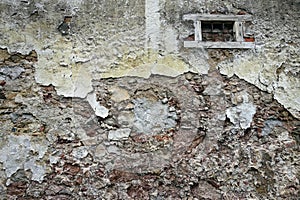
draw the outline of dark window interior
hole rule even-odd
[[[234,22],[232,21],[201,21],[202,37],[202,41],[212,41],[216,42],[221,41],[219,42],[235,41],[233,30]]]

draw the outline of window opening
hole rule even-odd
[[[194,34],[188,37],[184,43],[184,47],[188,47],[195,48],[199,47],[212,48],[254,48],[255,44],[253,35],[249,29],[249,24],[251,24],[252,16],[248,15],[211,15],[189,14],[183,16],[183,20],[190,20],[194,21]]]
[[[205,21],[201,23],[202,35],[202,41],[211,41],[215,42],[219,41],[226,42],[230,41],[234,41],[233,29],[234,23],[234,22],[227,21],[221,22],[223,21]]]

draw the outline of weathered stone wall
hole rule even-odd
[[[101,0],[72,0],[14,1],[2,0],[0,4],[0,123],[0,199],[296,199],[299,195],[300,86],[299,71],[299,55],[300,1],[229,0],[225,1],[141,0],[123,1]],[[183,41],[195,31],[191,22],[182,20],[182,16],[189,13],[236,14],[241,13],[253,15],[253,29],[256,45],[254,50],[210,50],[183,47]]]

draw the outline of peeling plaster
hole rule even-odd
[[[92,52],[89,47],[90,43],[85,44],[86,38],[77,33],[68,38],[62,37],[56,30],[53,18],[50,24],[42,21],[31,21],[24,26],[21,34],[17,29],[11,28],[9,23],[1,25],[2,31],[6,33],[0,48],[8,48],[10,52],[19,52],[25,55],[32,50],[36,50],[39,58],[35,65],[36,69],[36,81],[43,85],[54,85],[58,93],[63,96],[85,98],[88,93],[92,91],[91,82],[93,78],[106,78],[113,77],[134,76],[148,78],[153,74],[157,74],[174,77],[179,75],[188,71],[204,74],[208,73],[208,66],[205,60],[199,63],[200,57],[192,58],[195,53],[189,52],[193,55],[181,55],[187,60],[182,63],[175,62],[171,63],[159,63],[161,59],[155,59],[149,62],[141,63],[137,66],[133,67],[124,65],[124,69],[112,68],[106,68],[115,62],[113,58],[107,59],[102,59],[102,54],[107,53],[96,45]],[[255,53],[251,53],[246,56],[236,57],[233,62],[220,63],[219,68],[221,73],[230,76],[234,74],[265,91],[275,94],[273,96],[298,118],[300,109],[298,96],[299,92],[299,79],[289,80],[294,78],[282,74],[278,83],[277,79],[276,70],[279,64],[284,62],[286,53],[281,52],[275,58],[274,55],[268,56],[264,53],[259,54]],[[176,54],[164,55],[168,60],[168,55],[177,60],[181,60],[178,55],[180,44],[178,38],[179,33],[171,26],[162,27],[161,10],[166,1],[164,0],[157,1],[151,0],[145,2],[145,20],[144,33],[138,33],[146,37],[146,52],[149,50],[155,52],[161,48],[165,48],[166,52]],[[83,0],[70,1],[60,1],[61,4],[66,6],[68,12],[72,14],[79,11],[85,4]],[[113,54],[119,57],[131,51],[127,49],[114,48],[114,42],[118,46],[126,41],[118,41],[110,42],[112,40],[108,41]],[[36,9],[46,12],[42,3],[33,5]],[[5,1],[2,3],[17,6],[21,3],[14,1]],[[100,62],[107,64],[104,69],[99,69],[103,67],[96,65]],[[54,18],[61,22],[61,15]],[[277,41],[273,41],[270,45],[276,45]],[[47,10],[48,14],[54,10]],[[100,23],[97,29],[102,28]],[[235,9],[231,5],[229,9]],[[267,50],[261,49],[261,53]],[[81,58],[76,58],[80,54]]]
[[[22,135],[18,136],[9,135],[5,143],[4,148],[0,149],[0,162],[2,162],[5,169],[6,176],[9,178],[19,169],[30,170],[32,174],[31,180],[36,180],[34,181],[42,182],[46,171],[45,165],[37,164],[37,162],[43,158],[47,150],[47,145],[45,141],[41,140],[39,143],[31,141],[31,137]],[[32,156],[31,153],[37,153],[37,156]]]
[[[192,71],[193,72],[197,72],[196,69],[191,68],[190,66],[177,56],[172,54],[167,55],[163,56],[155,52],[150,52],[147,54],[143,54],[138,56],[133,60],[126,57],[119,61],[116,66],[111,67],[111,69],[103,73],[102,78],[119,77],[133,76],[137,77],[146,78],[150,78],[151,74],[162,75],[171,77],[175,77],[186,72]]]
[[[3,65],[11,68],[2,67],[0,79],[1,114],[3,126],[0,154],[1,180],[7,187],[0,185],[0,194],[6,198],[68,198],[121,199],[194,198],[223,198],[234,199],[260,198],[285,199],[295,196],[298,191],[297,158],[299,123],[279,103],[299,119],[299,39],[296,27],[298,23],[298,4],[293,7],[289,3],[293,0],[268,2],[261,0],[256,2],[226,0],[196,1],[149,0],[123,1],[105,0],[98,4],[93,1],[44,0],[37,3],[33,1],[5,1],[1,3],[0,33],[1,48],[7,48],[11,55],[4,50]],[[216,50],[216,58],[205,49],[183,49],[183,40],[195,30],[182,21],[182,14],[193,12],[206,13],[235,13],[251,11],[255,19],[253,27],[257,41],[263,48],[246,51]],[[159,93],[159,98],[166,107],[159,104],[138,110],[133,100],[137,91],[147,91],[148,87]],[[26,54],[33,50],[37,52],[38,60],[32,67],[31,59],[23,59],[21,63],[14,62],[10,57],[15,52]],[[57,29],[65,15],[72,15],[71,33],[63,37]],[[170,119],[176,120],[166,124],[168,131],[151,135],[157,126]],[[150,135],[135,135],[134,127]],[[23,173],[26,186],[19,182],[19,172]],[[214,68],[217,62],[219,71],[228,77],[220,76]],[[27,113],[33,114],[34,120],[27,124],[29,118]],[[134,121],[137,112],[141,122]],[[19,113],[26,116],[17,120]],[[8,74],[16,78],[10,81]],[[226,113],[232,124],[225,119]],[[24,67],[24,71],[14,66]],[[170,185],[170,177],[175,180]],[[241,138],[241,132],[247,136]]]
[[[1,47],[7,48],[12,52],[18,52],[25,54],[34,49],[38,55],[38,61],[35,65],[35,79],[37,83],[47,86],[54,85],[58,94],[67,97],[73,97],[86,98],[87,94],[93,91],[91,83],[93,79],[116,77],[132,76],[148,78],[153,74],[174,77],[189,71],[197,73],[204,74],[208,72],[208,66],[206,60],[197,63],[187,55],[182,58],[178,54],[180,44],[178,40],[178,31],[171,26],[165,27],[161,27],[161,7],[166,2],[163,0],[159,1],[147,0],[145,3],[145,20],[144,33],[137,28],[132,30],[133,33],[119,32],[127,40],[121,40],[122,36],[114,37],[110,38],[106,41],[97,41],[97,45],[88,42],[83,33],[79,32],[66,37],[61,36],[57,30],[54,21],[57,20],[57,27],[62,20],[61,16],[57,16],[51,20],[51,25],[43,21],[31,21],[25,25],[21,34],[8,26],[4,24],[2,30],[6,32],[6,36]],[[66,12],[73,15],[75,11],[79,12],[84,5],[84,1],[79,0],[77,1],[61,1],[60,3],[66,7]],[[145,50],[140,51],[130,51],[137,48],[133,46],[129,48],[130,44],[129,41],[135,42],[137,37],[147,37],[146,41]],[[143,52],[136,58],[125,58],[127,53],[130,55],[130,52]],[[160,53],[157,51],[163,45],[166,52]],[[95,28],[100,31],[103,25],[100,22]],[[34,6],[38,9],[44,6],[42,3]],[[48,14],[54,11],[48,9]],[[83,23],[78,20],[73,23]],[[162,28],[168,30],[162,32]],[[133,34],[136,30],[139,34]],[[121,61],[117,60],[121,57]]]
[[[250,127],[252,120],[253,117],[256,111],[256,107],[253,104],[249,103],[244,103],[234,107],[230,108],[226,110],[226,114],[227,116],[233,124],[240,126],[242,129],[246,129]]]
[[[300,79],[286,74],[284,71],[277,75],[277,71],[284,61],[282,56],[278,56],[278,59],[276,60],[266,56],[259,53],[252,53],[246,56],[236,56],[233,61],[224,61],[217,66],[221,73],[230,77],[235,75],[244,80],[256,86],[262,90],[274,94],[274,98],[279,102],[296,117],[300,120],[300,98],[299,100],[300,92]]]
[[[253,117],[256,112],[256,107],[250,100],[250,96],[248,93],[244,92],[241,92],[232,97],[232,102],[237,103],[237,105],[226,110],[226,115],[230,120],[233,124],[243,129],[245,129],[249,128],[253,119]]]
[[[96,115],[103,118],[107,117],[108,115],[109,110],[103,106],[102,106],[97,102],[97,98],[95,93],[92,93],[87,96],[87,99],[92,108],[95,112]]]
[[[296,117],[300,120],[300,79],[296,77],[290,76],[285,75],[287,74],[281,74],[278,82],[273,85],[275,85],[274,98],[280,103]]]

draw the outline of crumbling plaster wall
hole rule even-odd
[[[299,118],[299,55],[299,38],[298,34],[299,24],[297,18],[299,14],[298,10],[299,3],[292,1],[273,1],[269,2],[261,1],[228,1],[224,2],[212,1],[169,1],[165,0],[157,1],[147,0],[149,1],[118,1],[117,6],[114,1],[97,2],[93,1],[5,1],[1,3],[1,48],[8,48],[10,52],[27,53],[34,49],[38,54],[39,60],[35,65],[36,71],[35,79],[39,83],[45,85],[53,84],[59,94],[70,97],[84,97],[93,90],[91,86],[91,80],[104,77],[119,77],[129,75],[144,77],[148,77],[152,74],[160,74],[170,76],[176,76],[185,72],[190,71],[202,74],[207,74],[209,68],[207,51],[202,49],[183,49],[182,44],[183,39],[191,32],[191,27],[187,26],[188,22],[182,22],[182,14],[195,12],[200,13],[209,13],[213,12],[237,14],[241,9],[254,16],[253,26],[257,45],[255,50],[237,53],[232,59],[227,59],[218,66],[222,74],[230,76],[234,74],[266,91],[273,93],[275,98],[281,103],[295,116]],[[56,29],[62,21],[64,16],[72,16],[71,24],[72,28],[70,36],[63,37]]]
[[[58,0],[27,1],[1,0],[0,9],[1,113],[0,144],[1,180],[0,191],[3,196],[57,199],[84,198],[126,199],[131,198],[183,198],[189,196],[214,199],[223,198],[260,198],[264,197],[285,198],[299,194],[299,121],[300,117],[299,40],[299,1],[229,0],[225,1],[195,0],[123,0],[119,1],[109,0]],[[256,49],[244,50],[223,50],[189,49],[183,47],[183,40],[194,32],[192,23],[181,19],[183,14],[199,13],[236,14],[242,12],[253,15],[253,29],[256,41]],[[142,116],[142,110],[148,111],[146,117],[157,116],[157,121],[151,120],[147,129],[135,122],[135,116]],[[57,29],[66,16],[72,16],[70,34],[62,35]],[[131,134],[137,130],[147,131],[156,128],[166,129],[165,133],[142,136]],[[173,118],[167,125],[159,121]]]

